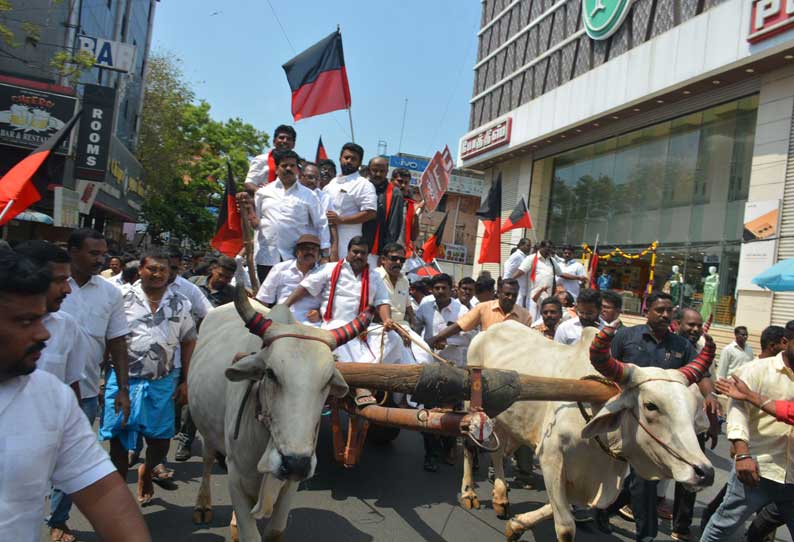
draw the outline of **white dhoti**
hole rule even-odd
[[[339,362],[375,363],[375,356],[370,350],[366,341],[357,337],[336,348],[333,352]],[[350,322],[338,320],[332,320],[323,323],[321,327],[325,329],[331,329],[344,326]]]

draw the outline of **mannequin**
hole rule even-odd
[[[681,302],[681,298],[683,283],[683,278],[680,272],[680,267],[677,265],[672,265],[672,274],[669,280],[670,289],[669,293],[673,299],[673,304],[678,306]]]
[[[719,276],[717,273],[717,268],[714,266],[710,266],[708,270],[709,274],[704,280],[703,301],[701,308],[701,315],[705,321],[712,314],[714,306],[717,302],[717,297],[719,286]]]

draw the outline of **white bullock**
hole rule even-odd
[[[316,465],[315,450],[323,404],[329,394],[340,398],[348,392],[348,386],[335,368],[332,350],[366,328],[373,313],[367,312],[343,328],[326,330],[297,324],[287,306],[276,306],[270,311],[248,299],[243,289],[238,287],[235,303],[212,310],[203,322],[188,376],[189,402],[192,416],[203,439],[204,470],[194,515],[195,523],[211,522],[210,472],[217,452],[226,456],[229,489],[241,541],[257,542],[261,540],[255,519],[270,517],[265,536],[266,541],[282,540],[293,496],[299,483],[313,475]],[[237,352],[251,353],[234,363],[233,358]]]
[[[576,536],[571,504],[604,509],[617,498],[630,464],[645,479],[673,479],[695,490],[712,485],[714,469],[699,447],[696,435],[707,428],[702,398],[696,387],[690,385],[701,376],[713,358],[714,345],[710,340],[696,361],[679,370],[644,368],[618,362],[607,355],[613,331],[609,327],[594,340],[596,329],[585,329],[581,342],[570,346],[555,343],[523,325],[509,321],[490,328],[476,337],[469,348],[469,364],[491,369],[505,369],[531,375],[566,378],[579,378],[593,374],[593,365],[618,382],[622,391],[604,404],[583,405],[595,415],[587,424],[576,402],[517,402],[496,418],[496,432],[503,446],[491,456],[495,469],[493,504],[498,516],[507,518],[509,504],[502,463],[503,455],[512,453],[520,444],[530,446],[538,457],[550,503],[536,510],[510,518],[504,531],[508,540],[518,540],[525,531],[541,521],[553,517],[558,541],[571,542]],[[466,450],[460,503],[466,508],[479,507],[472,478],[471,452]],[[590,347],[592,341],[594,350],[592,366]],[[612,372],[603,369],[608,362]]]

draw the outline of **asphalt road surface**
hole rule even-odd
[[[438,473],[427,473],[422,469],[423,449],[420,434],[403,431],[395,441],[385,446],[367,444],[360,465],[347,471],[331,459],[330,427],[325,417],[318,449],[318,467],[315,477],[303,484],[296,498],[286,533],[286,541],[359,542],[414,542],[499,542],[504,540],[504,522],[496,517],[491,506],[491,484],[486,480],[488,460],[483,456],[479,472],[475,474],[482,506],[480,510],[466,511],[457,504],[462,467],[442,465]],[[174,489],[168,490],[155,486],[155,500],[143,510],[154,541],[221,542],[229,538],[228,525],[232,511],[224,474],[216,467],[212,483],[214,519],[210,526],[193,525],[191,518],[201,472],[200,457],[195,457],[186,463],[169,463],[176,471]],[[717,470],[715,485],[697,495],[694,532],[699,533],[701,509],[724,484],[730,466],[724,437],[714,453],[708,450],[707,455]],[[577,530],[577,542],[612,542],[633,540],[633,525],[615,516],[612,521],[613,535],[603,535],[588,523]],[[530,490],[513,487],[510,493],[511,513],[521,513],[537,508],[547,501],[542,480],[538,475],[535,489]],[[556,539],[552,522],[547,521],[524,534],[523,541],[552,542]],[[70,524],[82,542],[98,540],[83,517],[75,509]],[[659,541],[669,541],[670,521],[660,521]],[[128,477],[130,490],[135,492],[136,472],[132,469]],[[784,527],[778,531],[778,540],[791,541]],[[42,542],[50,539],[42,529]],[[743,531],[733,539],[743,541]],[[194,451],[201,449],[197,441]],[[512,479],[509,467],[506,475]]]

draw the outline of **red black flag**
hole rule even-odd
[[[590,281],[589,288],[598,290],[597,278],[598,279],[597,271],[599,260],[599,256],[595,250],[592,255],[591,259],[589,263],[589,271]]]
[[[344,59],[341,33],[337,30],[283,65],[292,93],[292,113],[295,121],[317,115],[337,110],[350,108],[351,100]]]
[[[427,263],[429,263],[439,256],[439,250],[445,227],[448,216],[446,213],[445,215],[435,232],[423,245],[423,254],[422,259]]]
[[[408,272],[421,277],[432,277],[441,274],[442,272],[437,262],[434,261],[423,265]]]
[[[532,229],[532,222],[523,195],[520,200],[506,221],[501,225],[500,233],[505,233],[508,231],[519,228]]]
[[[78,110],[74,116],[57,132],[41,145],[35,149],[25,158],[12,167],[0,180],[0,225],[5,224],[36,202],[41,199],[41,195],[32,182],[32,178],[51,154],[71,132],[82,111]]]
[[[210,242],[211,246],[227,256],[233,258],[239,253],[242,248],[244,243],[241,225],[241,219],[236,200],[236,185],[232,174],[230,161],[227,165],[228,172],[225,191],[225,196],[220,209],[217,222],[217,232]]]
[[[327,160],[328,156],[322,141],[322,139],[320,136],[318,143],[315,160],[315,163],[318,164],[323,160]]]
[[[499,263],[501,258],[501,236],[500,232],[501,214],[501,190],[502,176],[500,172],[496,180],[491,185],[486,198],[479,209],[476,213],[482,221],[485,229],[481,245],[478,263]]]

